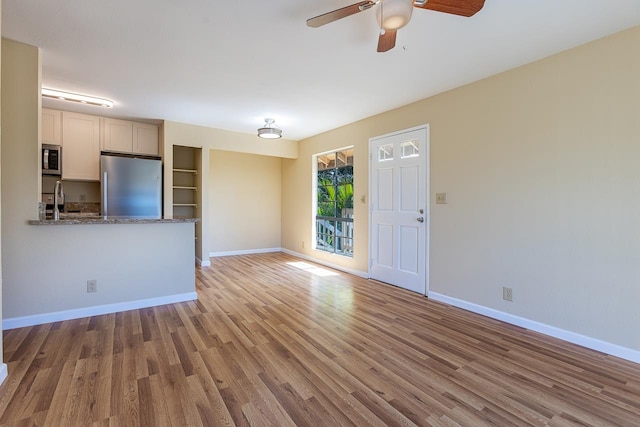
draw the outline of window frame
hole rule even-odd
[[[355,206],[354,195],[352,194],[351,207],[352,212],[350,217],[345,217],[318,215],[319,197],[318,165],[319,161],[319,157],[339,153],[345,151],[351,151],[352,160],[350,165],[347,161],[343,167],[351,167],[351,183],[346,183],[351,185],[352,193],[355,189],[355,171],[354,167],[355,159],[355,147],[352,145],[314,154],[312,157],[312,192],[313,196],[312,207],[312,249],[327,253],[353,258],[354,254],[354,244],[355,240],[353,234],[354,221],[353,212]],[[334,231],[337,227],[337,223],[341,223],[341,230],[345,230],[346,227],[350,228],[347,236],[336,237],[336,234],[324,234],[333,238],[332,250],[328,250],[327,247],[319,247],[318,221],[325,221],[329,222],[333,221]],[[340,184],[336,180],[340,166],[334,161],[334,166],[325,170],[334,170],[334,181],[333,186],[336,192]],[[338,201],[334,197],[334,214],[337,214],[337,205]],[[350,241],[350,245],[344,246],[345,240]],[[342,244],[337,241],[342,239]],[[342,250],[338,247],[342,245]],[[345,224],[351,225],[345,227]]]

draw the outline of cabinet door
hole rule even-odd
[[[157,155],[159,154],[158,145],[158,127],[150,124],[133,122],[133,152],[138,154]]]
[[[133,148],[133,125],[131,121],[121,120],[108,118],[104,118],[104,142],[103,149],[107,151],[113,151],[118,152],[131,153]]]
[[[41,132],[42,132],[41,139],[43,144],[47,144],[62,145],[62,115],[60,110],[42,109]]]
[[[62,114],[62,134],[63,138],[62,165],[62,179],[79,180],[99,181],[100,139],[100,117],[64,111]]]

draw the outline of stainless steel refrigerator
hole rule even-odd
[[[114,155],[102,153],[100,163],[102,216],[149,219],[162,218],[162,168],[161,159]]]

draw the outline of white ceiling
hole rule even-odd
[[[142,119],[164,119],[248,133],[261,126],[265,117],[274,117],[285,138],[299,140],[416,101],[640,24],[640,0],[486,0],[484,9],[470,19],[416,8],[409,26],[399,31],[396,48],[386,53],[376,53],[378,29],[373,9],[318,28],[307,28],[305,19],[357,2],[353,0],[300,1],[296,0],[247,1],[181,0],[3,0],[2,36],[42,48],[42,86],[109,98],[117,105],[111,110],[88,107],[78,110],[93,114]],[[45,101],[46,107],[70,109],[60,101]]]

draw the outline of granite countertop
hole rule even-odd
[[[151,219],[137,218],[109,217],[104,217],[97,215],[79,215],[65,214],[58,220],[49,219],[41,220],[28,220],[28,224],[33,225],[67,225],[100,224],[144,224],[167,223],[195,223],[200,221],[196,218]]]

